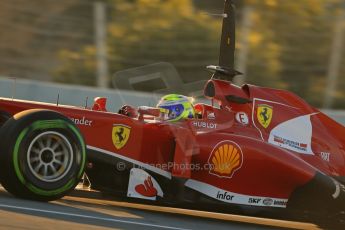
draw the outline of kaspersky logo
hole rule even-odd
[[[223,178],[232,178],[235,172],[241,168],[243,163],[243,154],[241,149],[237,143],[230,141],[222,141],[216,145],[211,154],[208,161],[210,165],[210,169],[209,173],[216,176]]]

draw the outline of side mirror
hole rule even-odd
[[[161,118],[163,120],[165,115],[167,115],[169,111],[165,110],[166,109],[152,107],[144,106],[140,106],[139,108],[138,106],[139,120],[144,120],[144,115],[146,115],[150,116],[154,118]]]

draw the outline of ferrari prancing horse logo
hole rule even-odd
[[[273,112],[273,108],[271,106],[262,104],[263,105],[258,105],[257,114],[257,118],[260,124],[265,128],[267,128],[270,124],[272,120]]]
[[[124,147],[126,144],[130,136],[131,129],[129,126],[121,125],[114,125],[113,129],[112,130],[112,140],[114,145],[118,150]]]

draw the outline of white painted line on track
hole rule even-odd
[[[78,214],[63,212],[46,210],[24,207],[8,205],[0,204],[0,208],[5,208],[18,210],[31,211],[41,213],[46,213],[64,216],[75,217],[105,221],[118,223],[135,225],[142,226],[158,228],[164,229],[181,230],[190,230],[190,229],[174,227],[161,225],[152,224],[140,222],[122,220],[111,218],[96,217],[87,215]]]

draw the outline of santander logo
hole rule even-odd
[[[133,167],[130,171],[130,175],[127,193],[127,196],[132,198],[136,198],[148,200],[155,200],[159,197],[163,197],[165,195],[164,194],[160,186],[153,176],[152,176],[148,173],[142,169],[134,168]]]
[[[138,184],[140,185],[135,186],[135,191],[141,195],[147,197],[156,197],[158,192],[157,193],[157,189],[154,187],[151,176],[149,176],[144,182],[143,184]]]

